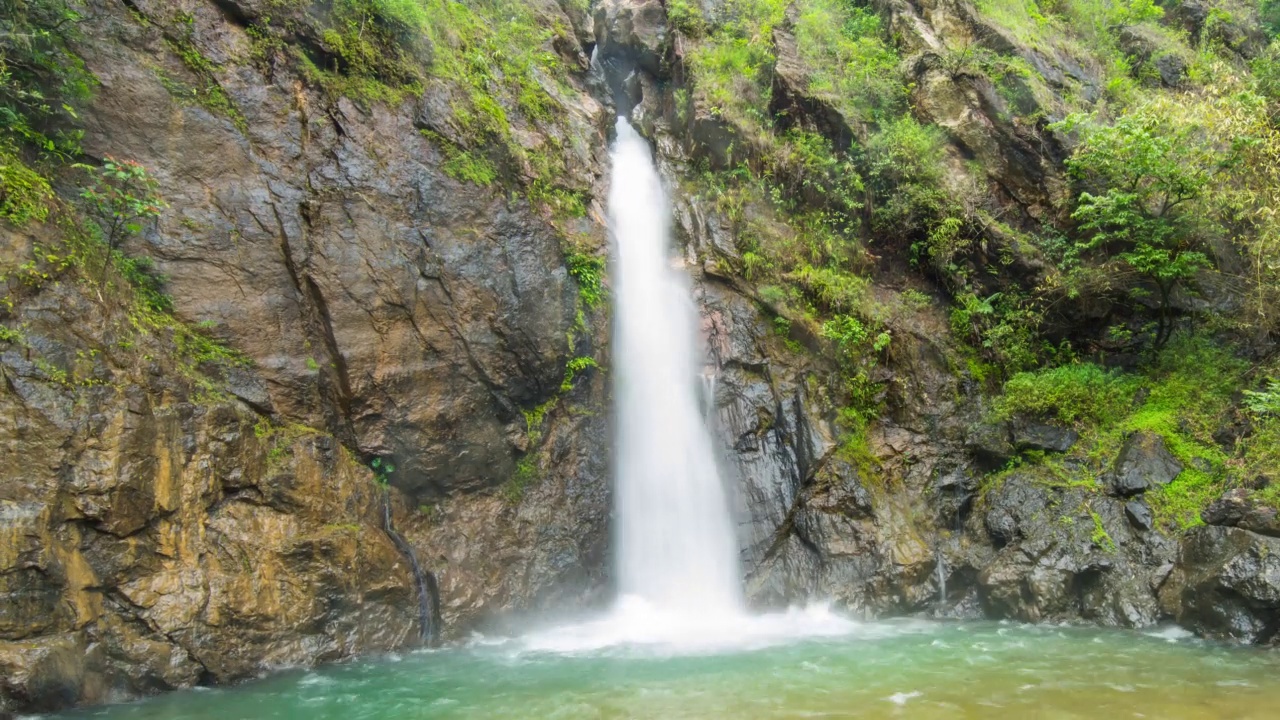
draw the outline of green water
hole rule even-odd
[[[414,653],[311,670],[289,671],[235,688],[179,692],[141,702],[94,709],[57,717],[123,720],[236,720],[242,718],[297,718],[307,720],[502,718],[908,718],[912,719],[1041,718],[1280,719],[1280,652],[1226,647],[1170,635],[987,623],[949,624],[906,622],[869,626],[850,636],[809,640],[750,650],[698,656],[665,656],[656,651],[624,646],[569,655],[530,651],[514,641]]]

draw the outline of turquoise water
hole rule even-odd
[[[136,703],[97,708],[57,717],[123,720],[234,720],[242,718],[300,718],[308,720],[544,718],[569,719],[642,718],[908,718],[921,720],[987,718],[1085,719],[1124,718],[1270,720],[1280,717],[1280,652],[1208,644],[1173,632],[1149,633],[987,623],[957,624],[904,622],[861,625],[852,634],[721,653],[673,656],[652,648],[621,646],[569,654],[534,651],[519,641],[476,641],[465,647],[411,653],[310,670],[289,671],[233,688],[179,692]]]

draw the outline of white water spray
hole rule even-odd
[[[609,218],[615,257],[613,280],[615,307],[613,366],[617,423],[615,507],[616,566],[620,595],[645,601],[656,610],[685,617],[718,617],[743,613],[737,544],[725,489],[717,471],[712,438],[703,418],[698,397],[702,354],[698,342],[697,315],[686,274],[671,265],[669,241],[669,208],[647,144],[624,119],[618,120],[609,203]]]
[[[614,525],[619,596],[614,609],[602,619],[530,633],[521,641],[525,650],[583,653],[613,646],[639,646],[675,654],[732,651],[787,642],[806,637],[849,634],[858,627],[818,605],[780,613],[751,615],[745,611],[737,543],[726,491],[717,469],[713,441],[699,402],[699,386],[714,390],[714,379],[702,376],[697,313],[687,275],[671,261],[669,242],[669,206],[647,144],[624,119],[618,120],[609,203],[609,222],[612,239],[614,316],[613,371],[617,417],[615,507]]]

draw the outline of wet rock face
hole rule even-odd
[[[185,73],[154,23],[140,24],[118,3],[89,2],[85,62],[102,81],[87,118],[86,151],[136,159],[154,172],[171,207],[158,224],[130,242],[128,253],[154,257],[181,319],[203,327],[249,359],[214,383],[227,394],[199,398],[162,341],[125,351],[120,319],[69,284],[30,297],[4,319],[23,326],[34,351],[0,344],[0,467],[0,709],[38,710],[253,676],[274,667],[333,660],[419,642],[418,597],[407,559],[383,530],[383,494],[365,465],[373,457],[394,465],[393,519],[440,582],[442,613],[457,626],[518,609],[576,608],[595,601],[605,584],[608,509],[606,384],[602,373],[584,371],[570,392],[562,389],[568,358],[593,355],[605,366],[603,313],[583,312],[564,262],[563,232],[540,206],[449,177],[439,169],[443,156],[419,129],[442,122],[438,92],[394,107],[333,101],[278,67],[272,75],[250,60],[251,42],[237,19],[275,11],[273,2],[183,2],[198,49],[226,66],[217,79],[247,120],[243,134],[229,119],[171,97],[156,72]],[[566,94],[570,185],[589,189],[602,177],[603,107],[583,92]],[[81,354],[93,358],[85,385],[57,383],[33,359],[38,356],[69,368]],[[534,447],[524,412],[551,403],[539,446]],[[0,258],[18,257],[31,242],[0,228]],[[583,239],[603,238],[603,227],[581,218],[572,230]],[[138,1],[138,12],[170,13],[172,6]],[[506,499],[503,488],[520,475],[521,497]],[[548,140],[517,127],[529,146]],[[516,470],[525,457],[537,471],[527,477]]]
[[[1177,566],[1162,593],[1164,603],[1180,624],[1204,636],[1252,643],[1273,642],[1280,627],[1280,539],[1262,535],[1235,527],[1207,526],[1192,530],[1182,544]]]
[[[976,585],[987,614],[1030,622],[1082,618],[1108,625],[1143,627],[1154,623],[1162,616],[1154,594],[1176,553],[1176,545],[1160,534],[1150,531],[1149,509],[1126,506],[1120,501],[1078,488],[1061,489],[1043,486],[1032,478],[1014,474],[988,493],[982,525],[999,550],[992,558],[974,552],[967,562],[977,570]],[[1131,510],[1148,515],[1146,527],[1132,521]]]
[[[73,283],[50,285],[14,308],[31,350],[12,347],[0,354],[0,443],[11,450],[0,461],[0,709],[41,710],[210,682],[232,682],[282,665],[305,664],[399,646],[418,636],[416,601],[407,563],[382,530],[383,492],[332,436],[313,430],[275,431],[245,405],[231,398],[193,402],[193,389],[172,364],[175,349],[160,337],[129,335],[127,318],[107,313]],[[75,381],[52,380],[34,357],[53,364],[68,356],[89,359],[69,372]]]
[[[133,158],[154,169],[173,211],[128,251],[154,257],[182,318],[208,324],[251,358],[262,389],[241,391],[255,405],[333,433],[366,457],[382,457],[396,465],[395,483],[419,499],[492,487],[511,475],[521,450],[513,439],[523,434],[523,412],[554,397],[569,358],[584,351],[565,341],[576,320],[576,289],[564,265],[560,234],[538,207],[509,199],[504,191],[455,180],[440,170],[441,152],[418,129],[448,129],[436,105],[448,99],[429,92],[420,102],[363,108],[346,99],[335,101],[285,75],[267,77],[249,61],[250,37],[227,21],[216,2],[192,3],[193,37],[204,54],[233,62],[223,88],[246,116],[247,135],[227,119],[176,101],[157,78],[155,63],[172,61],[156,29],[142,28],[114,5],[97,8],[95,41],[86,47],[86,62],[103,81],[90,111],[87,151]],[[585,93],[570,95],[564,121],[578,139],[570,183],[589,188],[596,180],[604,148],[602,107]]]
[[[636,66],[653,77],[657,77],[661,74],[668,36],[666,10],[662,0],[604,0],[597,4],[594,23],[597,47],[601,57]]]

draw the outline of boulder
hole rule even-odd
[[[1110,481],[1113,492],[1121,496],[1131,496],[1139,494],[1151,488],[1164,485],[1174,480],[1181,472],[1183,467],[1166,448],[1163,438],[1157,434],[1145,431],[1132,433],[1125,441],[1115,462]]]
[[[1012,442],[1010,428],[1004,423],[997,424],[983,422],[969,428],[965,441],[965,446],[977,462],[986,469],[993,470],[1001,467],[1017,454]]]
[[[1112,626],[1143,627],[1157,622],[1161,614],[1153,588],[1159,585],[1161,564],[1171,563],[1177,548],[1157,532],[1137,532],[1123,502],[1079,487],[1065,489],[1042,486],[1029,476],[1015,474],[987,493],[988,508],[983,524],[998,549],[994,556],[976,563],[978,595],[988,616],[1031,622],[1051,620],[1086,619]]]
[[[1144,501],[1136,499],[1124,504],[1125,513],[1131,524],[1136,528],[1142,530],[1150,530],[1154,525],[1153,513]]]
[[[1079,434],[1075,430],[1054,425],[1034,422],[1016,423],[1012,430],[1014,447],[1019,451],[1034,450],[1060,453],[1069,450],[1079,438]]]
[[[988,509],[984,518],[986,530],[997,547],[1004,546],[1024,536],[1024,528],[1038,521],[1042,512],[1050,502],[1049,491],[1023,476],[1016,475],[1007,479],[987,495]]]
[[[1250,497],[1248,490],[1240,487],[1228,491],[1205,508],[1201,514],[1202,520],[1209,525],[1237,527],[1253,532],[1273,537],[1280,537],[1280,519],[1276,508],[1264,504]]]
[[[1209,525],[1192,529],[1182,541],[1175,567],[1161,592],[1162,605],[1180,624],[1205,637],[1253,643],[1272,642],[1280,625],[1280,538],[1269,537],[1235,527]]]

